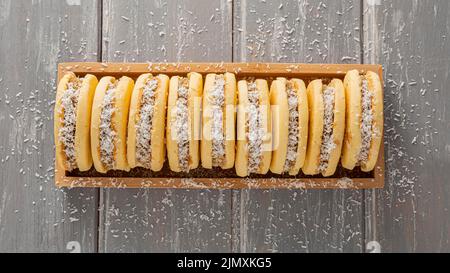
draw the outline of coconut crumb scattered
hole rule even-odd
[[[333,130],[334,116],[335,90],[334,88],[325,86],[322,94],[323,98],[324,113],[323,122],[323,127],[322,142],[320,152],[320,161],[318,169],[319,172],[322,172],[326,170],[328,166],[329,160],[331,153],[336,147],[336,145],[333,140]]]
[[[360,124],[361,132],[361,148],[358,157],[358,164],[364,163],[368,160],[368,156],[372,137],[372,124],[373,120],[372,105],[372,92],[370,92],[368,85],[368,81],[365,76],[361,76],[362,78],[361,104],[362,108],[361,125]]]
[[[138,163],[144,167],[149,168],[151,167],[151,135],[156,94],[156,90],[158,86],[158,80],[155,78],[151,78],[147,80],[147,81],[142,91],[140,102],[139,119],[135,126],[136,130],[136,159]]]
[[[63,150],[65,154],[66,160],[66,168],[70,171],[77,168],[75,152],[75,141],[76,123],[77,111],[76,111],[78,102],[80,87],[81,89],[82,78],[76,78],[75,80],[68,83],[66,91],[63,94],[61,100],[61,110],[63,113],[62,126],[59,130],[58,137],[63,146]]]
[[[260,104],[260,91],[256,88],[256,84],[254,81],[247,84],[249,105],[247,111],[246,126],[247,130],[246,135],[247,139],[248,157],[248,172],[249,174],[257,172],[259,170],[262,158],[262,148],[264,132],[262,125],[263,110]]]
[[[352,179],[347,177],[342,177],[337,180],[337,187],[343,189],[353,188],[354,187],[354,183]]]
[[[101,106],[100,125],[99,127],[100,131],[100,160],[106,169],[112,169],[114,165],[114,153],[116,133],[113,127],[112,120],[115,110],[114,104],[115,102],[115,97],[117,82],[113,83],[110,83],[107,89]]]
[[[225,82],[224,75],[216,75],[214,85],[208,97],[208,102],[210,103],[212,115],[211,114],[212,121],[211,128],[212,150],[212,166],[219,166],[223,163],[225,156],[224,130],[223,125],[223,107],[225,103],[224,88],[225,90]]]
[[[176,128],[176,132],[178,143],[178,156],[180,168],[182,171],[187,172],[189,171],[189,123],[188,100],[188,78],[180,77],[179,80],[179,86],[177,92],[177,100],[175,109],[176,113],[176,122],[175,124]]]
[[[295,164],[297,157],[298,144],[300,140],[299,137],[299,123],[298,100],[298,95],[294,87],[292,82],[288,81],[286,84],[286,90],[288,98],[289,124],[288,122],[288,143],[286,159],[284,167],[284,172],[288,172]]]

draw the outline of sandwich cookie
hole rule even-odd
[[[135,84],[131,98],[128,125],[127,148],[127,157],[130,168],[138,167],[142,167],[156,171],[161,171],[165,160],[165,148],[164,138],[167,100],[169,83],[169,77],[165,75],[161,74],[157,76],[148,73],[140,75]]]
[[[120,170],[129,171],[130,169],[127,159],[127,128],[130,100],[134,84],[131,78],[124,76],[118,80],[113,77],[105,76],[100,81],[96,89],[93,104],[91,123],[91,145],[94,165],[97,172],[105,173],[109,170]]]
[[[373,170],[377,161],[383,132],[383,98],[381,82],[377,73],[369,71],[362,75],[356,70],[350,70],[346,75],[344,82],[346,97],[346,126],[343,150],[341,161],[343,168],[352,169],[356,166],[361,166],[361,170],[367,172]]]
[[[334,174],[340,157],[345,125],[345,100],[344,87],[342,81],[338,79],[333,79],[327,86],[319,79],[311,82],[308,86],[307,91],[309,111],[309,131],[307,149],[305,161],[302,169],[305,175],[314,175],[320,173],[324,176],[329,176]]]
[[[95,91],[98,81],[95,76],[88,74],[83,77],[77,77],[73,72],[68,72],[63,77],[58,84],[54,115],[54,135],[56,150],[56,161],[60,168],[70,171],[78,168],[81,171],[86,171],[90,169],[92,165],[92,161],[90,137],[90,127],[92,104]]]
[[[269,92],[267,81],[262,79],[253,80],[241,80],[238,84],[238,95],[237,124],[237,145],[235,166],[237,175],[241,177],[247,176],[253,173],[258,174],[266,174],[270,168],[272,143],[271,130],[271,118]]]
[[[228,169],[234,167],[235,153],[235,116],[236,94],[236,79],[234,74],[230,73],[223,74],[207,74],[203,93],[202,116],[202,130],[203,136],[201,140],[201,160],[203,168],[210,169],[213,167],[220,167],[223,169]]]
[[[189,170],[197,168],[199,164],[199,144],[201,125],[201,99],[203,88],[203,81],[202,76],[197,72],[187,73],[187,77],[174,76],[170,79],[167,115],[167,151],[170,169],[176,172],[189,172]]]
[[[273,146],[272,159],[270,167],[271,172],[276,174],[289,173],[289,175],[297,175],[300,169],[304,164],[308,134],[308,121],[309,117],[308,108],[308,101],[306,91],[306,87],[303,81],[299,79],[294,79],[288,80],[285,78],[278,78],[272,82],[270,91],[271,111],[273,124],[272,125]]]

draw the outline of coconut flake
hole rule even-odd
[[[75,143],[76,123],[77,111],[76,111],[78,102],[80,87],[81,89],[82,78],[78,79],[78,78],[73,81],[68,83],[66,91],[63,94],[61,100],[61,110],[63,113],[63,117],[61,120],[62,126],[59,130],[58,137],[63,146],[63,150],[65,154],[66,159],[67,169],[70,171],[77,167],[76,161],[75,150]]]
[[[361,125],[360,124],[361,131],[361,148],[358,157],[358,164],[365,163],[368,159],[369,151],[372,138],[372,124],[373,120],[372,105],[372,96],[373,98],[372,92],[369,91],[368,82],[365,76],[362,76],[362,80],[361,103],[362,108]]]
[[[225,85],[225,80],[223,75],[217,75],[215,79],[214,85],[208,97],[208,101],[211,107],[211,115],[212,121],[211,128],[212,150],[212,166],[219,166],[223,163],[225,156],[224,130],[223,127],[223,108],[225,101],[224,93]]]
[[[294,165],[296,161],[297,157],[298,144],[300,140],[299,133],[299,123],[298,100],[298,96],[296,91],[292,83],[288,81],[286,84],[286,90],[288,98],[288,109],[289,113],[288,134],[287,153],[284,168],[284,172],[288,172]]]
[[[140,102],[139,119],[135,126],[136,130],[136,159],[140,165],[147,168],[151,168],[151,138],[152,124],[154,111],[154,107],[156,95],[156,90],[158,86],[158,80],[155,78],[150,78],[146,83],[143,89]]]
[[[115,97],[117,82],[115,83],[110,83],[105,93],[102,103],[101,107],[100,124],[99,128],[100,130],[100,160],[104,166],[108,169],[112,169],[114,165],[114,153],[116,133],[113,127],[112,120],[115,110],[114,104],[115,102]]]
[[[262,123],[263,110],[260,104],[260,91],[256,87],[256,82],[249,82],[247,85],[248,91],[248,95],[249,105],[247,111],[246,126],[247,130],[246,135],[247,139],[248,157],[248,174],[254,173],[258,171],[261,163],[262,157],[262,146],[263,142],[264,130]]]
[[[320,152],[320,160],[318,170],[320,173],[326,170],[328,166],[329,160],[331,153],[336,147],[336,145],[333,140],[333,131],[334,115],[335,89],[331,87],[325,87],[325,88],[322,94],[323,98],[324,113],[323,122],[323,127],[322,142]]]
[[[176,124],[175,122],[178,144],[178,156],[180,168],[182,171],[187,172],[189,171],[189,122],[188,99],[188,79],[179,77],[179,87],[177,91],[177,100],[175,108],[176,114]]]

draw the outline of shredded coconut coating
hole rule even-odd
[[[178,95],[176,105],[176,130],[178,141],[178,156],[180,169],[185,172],[189,172],[189,122],[188,99],[188,78],[179,78],[179,87],[177,91]]]
[[[288,81],[286,85],[286,90],[288,98],[289,124],[288,122],[288,143],[286,159],[284,167],[284,172],[288,172],[295,164],[297,157],[298,144],[300,140],[299,137],[299,123],[298,100],[298,95],[292,83]]]
[[[225,80],[223,75],[217,75],[215,79],[214,85],[208,97],[208,102],[210,103],[212,115],[211,114],[212,121],[211,128],[212,150],[212,166],[219,166],[223,163],[225,156],[224,130],[223,127],[223,107],[225,103],[224,88],[225,90]]]
[[[158,86],[158,80],[155,78],[150,78],[146,83],[142,91],[140,102],[139,119],[135,126],[136,130],[136,159],[139,164],[147,168],[151,168],[151,138],[152,124],[154,111],[154,107],[156,96],[156,90]]]
[[[112,169],[114,165],[114,153],[116,133],[113,127],[112,120],[115,110],[114,106],[115,100],[116,84],[111,83],[106,91],[101,107],[102,109],[100,117],[100,127],[99,125],[100,133],[100,160],[104,166],[108,169]]]
[[[255,82],[249,82],[247,86],[248,90],[248,99],[250,103],[247,110],[246,126],[247,130],[246,135],[248,143],[248,170],[249,174],[254,173],[258,171],[261,163],[262,157],[262,148],[264,132],[264,128],[262,128],[262,120],[263,111],[260,105],[260,94],[259,90],[257,90]]]
[[[368,156],[370,148],[372,137],[372,124],[373,120],[372,105],[372,94],[369,90],[368,83],[367,79],[362,75],[362,84],[361,99],[362,111],[361,124],[360,129],[361,127],[361,148],[360,152],[358,156],[358,160],[359,164],[368,160]]]
[[[63,111],[62,126],[59,130],[58,137],[63,146],[63,150],[65,154],[66,159],[67,169],[70,171],[77,168],[75,152],[75,140],[77,109],[80,88],[83,79],[76,79],[75,81],[69,82],[67,86],[67,90],[63,94],[61,100],[61,111]]]
[[[322,94],[323,98],[324,109],[322,142],[320,152],[320,161],[318,169],[319,172],[323,172],[327,169],[331,152],[335,149],[336,145],[333,140],[333,131],[334,115],[335,89],[331,87],[326,87]]]

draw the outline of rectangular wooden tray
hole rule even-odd
[[[55,172],[55,184],[59,187],[104,187],[127,188],[196,188],[223,189],[260,188],[260,189],[277,188],[293,189],[298,188],[329,189],[359,189],[380,188],[384,186],[384,148],[382,144],[375,170],[367,174],[359,170],[346,170],[339,166],[334,176],[325,178],[320,175],[314,176],[307,176],[300,174],[295,177],[275,175],[271,173],[243,178],[236,177],[233,169],[225,171],[219,169],[207,170],[201,168],[187,174],[175,173],[170,171],[166,164],[162,171],[155,173],[139,168],[134,169],[130,172],[112,171],[102,175],[93,169],[87,172],[65,172],[56,165]],[[58,68],[58,82],[65,72],[71,71],[80,76],[90,73],[100,78],[107,75],[118,77],[125,75],[135,79],[142,73],[163,73],[169,75],[184,75],[188,72],[193,71],[203,74],[212,73],[234,72],[238,80],[247,77],[264,78],[270,80],[279,76],[302,79],[307,83],[312,79],[320,78],[325,79],[338,78],[343,79],[348,70],[357,69],[361,71],[372,71],[378,73],[382,80],[382,65],[350,64],[307,64],[285,63],[111,63],[73,62],[71,63],[59,63]]]

